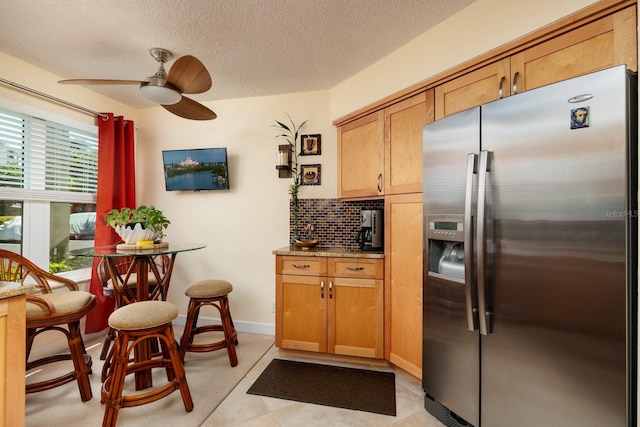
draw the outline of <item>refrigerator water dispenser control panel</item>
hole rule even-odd
[[[437,221],[431,220],[429,223],[429,238],[445,240],[460,241],[461,243],[464,239],[463,233],[464,231],[462,222],[454,221]]]

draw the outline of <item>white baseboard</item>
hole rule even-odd
[[[275,325],[273,324],[253,322],[243,321],[238,321],[234,319],[233,323],[235,328],[238,332],[257,333],[255,334],[270,335],[275,336]],[[198,316],[198,325],[219,324],[221,320],[218,318],[204,317]],[[174,319],[174,324],[184,326],[186,322],[186,315],[179,315],[175,321]]]

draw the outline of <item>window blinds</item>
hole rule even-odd
[[[95,194],[97,190],[97,159],[98,145],[97,134],[74,128],[47,120],[0,108],[0,198],[8,199],[62,201],[95,203]]]

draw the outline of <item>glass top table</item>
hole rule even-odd
[[[76,256],[101,257],[124,257],[128,256],[143,257],[153,256],[165,254],[175,254],[182,252],[192,251],[205,248],[207,244],[199,243],[170,243],[165,246],[160,245],[146,246],[141,246],[134,249],[124,249],[117,245],[99,246],[79,249],[70,251],[70,254]]]
[[[88,257],[98,257],[104,260],[113,284],[115,293],[118,305],[158,298],[150,298],[149,289],[149,277],[150,273],[161,291],[160,298],[164,300],[167,294],[175,260],[178,253],[198,250],[207,247],[202,243],[164,243],[151,246],[142,246],[131,249],[132,245],[117,244],[113,245],[84,248],[70,251],[70,255]],[[135,295],[130,294],[130,286],[124,286],[135,280],[137,283]],[[162,262],[160,269],[156,260],[160,255]]]
[[[91,247],[70,251],[70,255],[77,256],[102,258],[108,272],[116,299],[116,305],[120,306],[141,301],[157,299],[165,300],[168,292],[172,272],[177,254],[183,252],[189,252],[205,248],[206,244],[198,243],[167,243],[150,246],[142,246],[133,248],[129,245],[118,244],[114,245]],[[148,388],[152,386],[151,372],[145,370],[135,373],[136,390]],[[136,347],[134,358],[138,361],[148,360],[151,356],[151,350],[147,340]],[[150,291],[150,276],[153,287],[153,292]],[[135,280],[135,286],[131,285]]]

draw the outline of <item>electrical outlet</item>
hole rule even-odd
[[[275,313],[275,300],[270,300],[270,311],[271,313]]]

